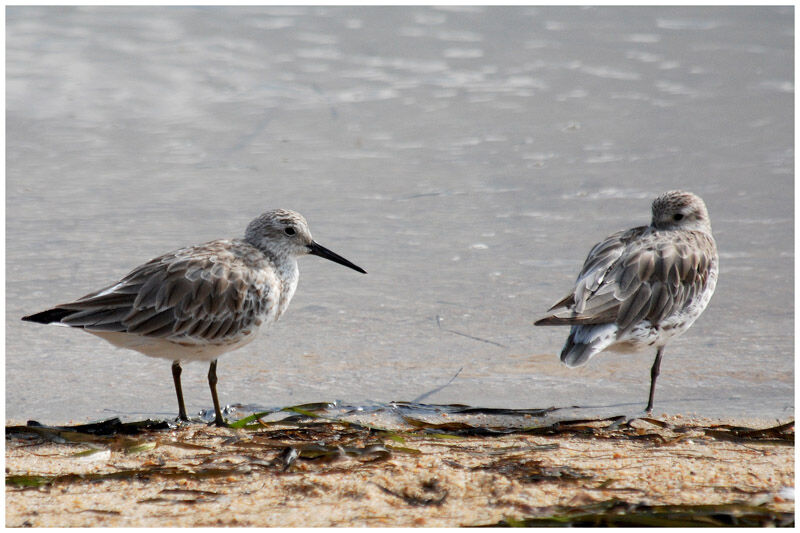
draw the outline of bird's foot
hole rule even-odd
[[[216,417],[214,421],[213,421],[208,424],[209,426],[224,427],[229,427],[229,424],[225,422],[223,418],[221,416],[217,417]]]

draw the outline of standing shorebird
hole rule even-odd
[[[173,251],[139,266],[118,282],[74,301],[22,318],[27,321],[76,327],[98,336],[119,347],[131,349],[149,356],[173,360],[172,371],[181,421],[187,420],[180,378],[182,361],[210,361],[208,379],[215,411],[215,425],[225,426],[216,391],[216,368],[218,356],[253,342],[261,325],[274,323],[287,308],[296,288],[299,277],[297,257],[309,254],[316,255],[366,274],[364,270],[313,241],[305,217],[296,212],[278,209],[266,212],[249,223],[243,239],[218,240]]]
[[[684,333],[703,312],[714,293],[718,275],[718,256],[707,209],[702,199],[692,193],[681,191],[670,191],[658,196],[652,203],[652,224],[615,233],[593,247],[586,259],[572,291],[547,311],[553,313],[537,321],[534,325],[571,325],[571,330],[561,353],[561,360],[569,367],[582,366],[593,356],[607,349],[623,352],[640,351],[652,346],[656,347],[656,356],[651,371],[651,382],[647,412],[652,412],[656,380],[659,374],[664,347],[670,339]]]

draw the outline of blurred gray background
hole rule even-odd
[[[653,354],[602,354],[580,369],[566,370],[557,359],[567,328],[534,328],[531,323],[569,289],[590,247],[613,231],[649,222],[651,200],[662,191],[685,187],[705,198],[721,253],[721,277],[710,307],[687,334],[667,346],[656,398],[656,412],[771,417],[794,415],[793,8],[706,7],[637,8],[327,7],[303,8],[8,7],[6,13],[6,421],[69,422],[109,417],[174,416],[176,407],[168,362],[117,349],[84,332],[20,322],[20,316],[76,298],[118,279],[138,264],[168,250],[217,238],[240,236],[249,220],[270,207],[295,208],[307,217],[316,240],[370,271],[367,277],[315,257],[302,258],[300,287],[282,320],[250,345],[219,360],[220,401],[271,406],[338,399],[357,404],[413,399],[458,377],[425,401],[498,407],[603,406],[616,410],[644,408]],[[190,413],[211,407],[204,363],[184,365],[184,392]]]

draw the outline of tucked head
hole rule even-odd
[[[249,223],[245,233],[245,241],[268,254],[282,256],[298,256],[310,254],[319,256],[366,274],[364,270],[338,255],[315,242],[312,237],[305,218],[297,212],[281,209],[276,209],[264,213]]]
[[[711,233],[710,220],[706,206],[702,199],[690,192],[676,190],[663,193],[654,200],[652,206],[652,225],[658,229],[679,229],[696,230]]]

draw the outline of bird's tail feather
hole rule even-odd
[[[594,354],[591,344],[570,344],[562,350],[561,357],[561,361],[564,362],[566,366],[571,368],[584,365]]]
[[[43,324],[58,323],[64,318],[74,312],[74,311],[58,308],[53,308],[37,313],[22,317],[23,322],[24,321],[34,322]]]
[[[579,326],[572,326],[570,333],[561,353],[561,361],[571,368],[583,365],[587,363],[591,357],[602,351],[612,344],[616,338],[616,327],[613,323],[603,325]]]

